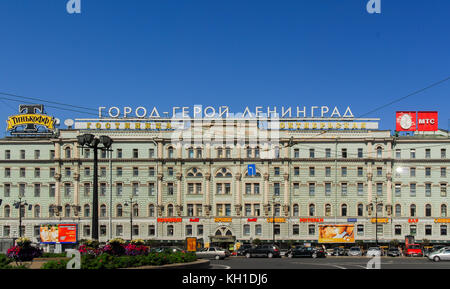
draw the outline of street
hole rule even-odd
[[[337,257],[329,256],[326,258],[319,258],[315,259],[309,258],[275,258],[271,259],[267,258],[252,258],[248,259],[244,257],[231,257],[224,260],[211,260],[210,269],[366,269],[370,258],[364,257]],[[450,269],[450,262],[432,262],[425,258],[417,257],[381,257],[381,269]]]

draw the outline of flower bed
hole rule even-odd
[[[177,253],[150,253],[139,255],[131,255],[117,256],[105,253],[97,256],[88,254],[82,255],[81,265],[81,269],[110,269],[129,268],[145,266],[157,266],[169,264],[193,262],[197,259],[195,254],[191,253],[175,252]],[[45,263],[42,267],[42,269],[66,269],[68,260],[59,260],[57,261],[52,261]]]
[[[7,257],[17,262],[24,262],[31,261],[35,258],[42,256],[42,250],[38,248],[31,246],[31,242],[29,239],[25,238],[19,238],[16,242],[16,246],[14,246],[8,249],[7,253]]]

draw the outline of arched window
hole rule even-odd
[[[341,216],[347,216],[347,206],[348,205],[345,204],[341,205]]]
[[[167,214],[170,218],[171,215],[172,217],[174,213],[174,209],[172,204],[169,204],[167,207]]]
[[[66,147],[65,150],[65,158],[70,159],[71,157],[71,149],[70,147]]]
[[[188,177],[202,177],[202,172],[197,168],[193,168],[189,170],[187,174]]]
[[[255,158],[260,158],[260,149],[257,145],[257,147],[255,147],[254,152]]]
[[[357,209],[357,215],[359,216],[363,216],[364,212],[364,205],[362,204],[358,204]]]
[[[274,208],[274,212],[275,216],[280,216],[281,210],[281,205],[279,204],[275,204]]]
[[[155,215],[155,208],[153,204],[150,204],[149,207],[149,217],[154,217]]]
[[[133,207],[133,215],[134,217],[138,217],[139,215],[139,206],[138,204],[134,204]]]
[[[294,204],[293,207],[293,216],[299,216],[299,208],[298,204]]]
[[[202,149],[203,148],[200,147],[196,148],[196,158],[202,158]]]
[[[229,230],[227,230],[225,234],[227,236],[232,236],[232,232]]]
[[[383,151],[382,147],[377,147],[376,151],[377,153],[377,158],[382,158],[382,153]]]
[[[5,218],[9,218],[11,215],[10,211],[11,213],[10,207],[9,205],[5,205],[4,210],[4,216]]]
[[[222,232],[219,230],[218,229],[215,233],[215,236],[222,236]]]
[[[442,204],[441,207],[441,217],[447,217],[447,206],[446,204]]]
[[[416,215],[416,205],[412,204],[411,206],[410,204],[410,215],[411,217],[415,217]]]
[[[331,216],[331,206],[330,204],[326,204],[325,207],[325,216]]]
[[[123,208],[121,204],[118,204],[116,207],[116,216],[118,217],[122,217],[123,215]]]
[[[226,168],[221,168],[216,174],[215,176],[218,177],[232,177],[232,175],[231,171]]]
[[[172,225],[168,225],[167,228],[167,235],[169,236],[173,236],[174,234],[174,226]]]
[[[40,216],[40,207],[39,205],[35,205],[34,208],[34,216],[35,218],[39,218]]]
[[[55,215],[55,207],[54,205],[50,205],[49,208],[49,217],[54,217]]]
[[[87,203],[85,206],[84,204],[84,217],[90,217],[90,207]]]
[[[279,158],[280,156],[280,149],[278,146],[274,148],[274,158]]]
[[[66,218],[70,217],[71,212],[71,208],[70,205],[66,204],[64,209],[65,215]]]
[[[188,153],[188,158],[193,159],[194,157],[194,149],[191,147],[190,147],[187,149]]]
[[[102,217],[106,217],[107,215],[107,209],[105,204],[102,204],[100,207],[100,216]]]
[[[425,216],[427,217],[431,217],[432,213],[432,208],[430,204],[427,204],[425,207]]]
[[[173,158],[174,156],[174,148],[170,146],[170,148],[169,146],[167,150],[168,154],[168,158]]]
[[[310,204],[309,207],[309,216],[314,216],[315,214],[315,206],[314,204]]]
[[[398,203],[395,207],[395,215],[396,217],[400,217],[401,215],[401,205],[399,204]]]
[[[377,214],[382,214],[383,212],[383,205],[381,204],[377,204]]]

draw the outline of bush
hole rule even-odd
[[[25,238],[19,238],[16,242],[17,245],[12,247],[8,249],[7,253],[7,257],[12,259],[17,262],[21,262],[32,261],[34,258],[41,257],[43,253],[41,249],[31,246],[31,242],[29,239]]]

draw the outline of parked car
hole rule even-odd
[[[381,253],[381,248],[377,247],[370,247],[367,251],[366,256],[381,256],[382,252]]]
[[[246,256],[247,258],[256,257],[266,257],[270,258],[277,257],[281,257],[280,253],[280,249],[275,245],[259,245],[253,248],[252,248],[247,251]]]
[[[328,248],[330,249],[326,249],[326,251],[325,251],[327,256],[332,256],[333,254],[334,249],[332,248]]]
[[[351,247],[348,252],[347,255],[350,256],[361,256],[363,255],[362,251],[360,247]]]
[[[301,246],[296,246],[296,247],[287,251],[286,256],[290,258],[299,257],[306,257],[317,258],[321,257],[325,258],[326,254],[324,250],[320,248],[316,248]]]
[[[158,247],[151,249],[151,252],[162,253],[164,252],[165,253],[185,252],[186,251],[178,247],[174,246],[161,246],[163,247]]]
[[[216,247],[212,247],[208,248],[205,248],[195,253],[198,258],[213,259],[219,260],[220,259],[224,259],[229,256],[230,256],[230,253],[226,251],[228,251],[228,250]]]
[[[244,244],[242,245],[241,245],[237,251],[237,256],[245,256],[248,250],[252,248],[253,246],[249,244]]]
[[[425,251],[424,249],[424,256],[427,257],[432,253],[440,250],[441,249],[447,247],[443,245],[436,245],[434,246],[430,249],[429,249]]]
[[[334,249],[333,247],[332,256],[345,256],[345,250],[344,248],[336,247]]]
[[[397,248],[389,248],[387,252],[387,256],[396,257],[398,257],[402,255],[399,249]]]
[[[442,260],[445,260],[450,261],[450,249],[449,247],[445,247],[443,248],[442,248],[429,254],[428,257],[429,260],[434,260],[432,261],[438,262]]]
[[[418,244],[410,244],[412,245],[408,245],[406,248],[405,256],[409,257],[412,256],[416,256],[421,257],[423,256],[423,252],[421,246]]]

